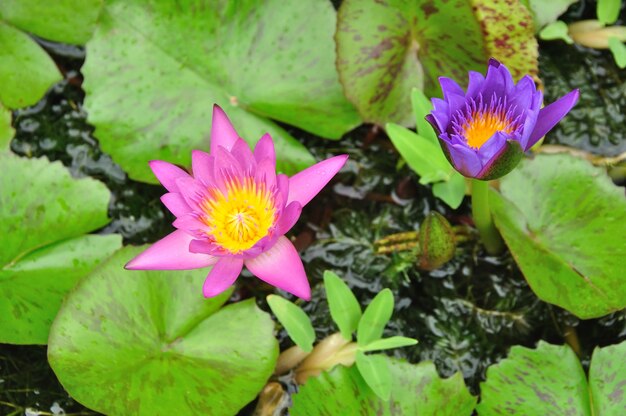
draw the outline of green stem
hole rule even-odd
[[[499,254],[503,248],[503,242],[497,230],[494,225],[489,204],[489,182],[474,179],[472,182],[472,213],[474,221],[487,252],[492,255]]]

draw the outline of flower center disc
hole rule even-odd
[[[252,247],[261,239],[266,236],[275,222],[276,212],[273,196],[264,183],[257,183],[251,178],[245,178],[243,182],[235,180],[227,184],[227,191],[224,195],[218,188],[211,190],[211,197],[203,201],[201,205],[204,215],[202,220],[210,229],[206,235],[218,245],[234,254],[244,251]]]
[[[482,112],[477,111],[472,113],[463,126],[463,135],[466,139],[469,146],[475,149],[480,149],[495,133],[500,131],[510,133],[514,130],[514,126],[509,121],[503,111],[491,112],[486,111]]]

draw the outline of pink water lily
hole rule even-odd
[[[284,234],[289,231],[299,218],[302,208],[324,187],[346,162],[347,155],[336,156],[318,163],[289,178],[283,174],[276,174],[276,159],[273,140],[267,133],[258,141],[254,151],[240,138],[222,109],[215,105],[211,131],[210,154],[196,150],[192,152],[192,174],[172,164],[162,161],[151,161],[150,166],[157,178],[168,191],[161,199],[165,206],[177,217],[173,224],[177,229],[130,261],[125,268],[133,270],[183,270],[213,266],[204,283],[203,292],[206,297],[216,296],[232,285],[244,266],[259,279],[304,299],[310,299],[310,288],[301,259],[292,243]]]

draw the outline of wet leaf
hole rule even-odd
[[[101,146],[135,179],[152,183],[157,182],[147,166],[148,160],[159,159],[188,166],[192,149],[209,149],[212,104],[218,103],[230,117],[240,136],[252,144],[268,131],[275,140],[280,170],[292,173],[314,163],[306,148],[268,118],[273,118],[325,137],[336,138],[360,123],[357,113],[344,97],[336,74],[334,44],[335,13],[329,1],[286,2],[273,0],[260,3],[254,0],[191,4],[139,0],[127,1],[107,1],[94,36],[86,46],[89,51],[83,70],[87,95],[85,105]]]
[[[392,122],[407,126],[414,126],[410,98],[411,88],[423,89],[428,97],[441,94],[437,77],[448,76],[462,83],[466,83],[468,70],[484,71],[489,58],[494,57],[506,64],[517,80],[526,73],[537,75],[537,46],[530,13],[519,1],[491,0],[412,0],[408,1],[344,0],[338,11],[337,47],[339,75],[347,96],[355,105],[364,120],[382,125]]]
[[[293,398],[292,415],[297,416],[347,415],[380,416],[418,415],[423,416],[470,416],[477,400],[468,393],[460,373],[448,379],[440,379],[433,363],[425,362],[415,365],[400,361],[385,356],[391,375],[391,387],[389,401],[383,401],[369,388],[355,366],[349,368],[338,366],[330,372],[315,378],[310,378],[307,382]]]
[[[12,115],[11,111],[3,107],[0,102],[0,152],[8,149],[10,141],[14,137],[15,131],[11,125],[12,119]]]
[[[73,44],[85,44],[91,35],[104,0],[56,0],[52,1],[30,0],[9,0],[0,2],[0,16],[6,21],[23,30],[34,34],[40,37],[54,41]]]
[[[43,344],[47,342],[49,329],[65,295],[80,279],[121,246],[121,236],[83,235],[106,224],[109,192],[103,184],[93,179],[74,180],[60,163],[50,163],[45,159],[23,159],[6,152],[0,152],[0,165],[6,173],[0,177],[0,234],[3,239],[3,247],[0,253],[0,317],[0,342],[24,344]]]
[[[279,321],[285,328],[289,336],[297,346],[306,352],[311,352],[313,348],[313,344],[315,340],[315,331],[309,318],[303,310],[293,303],[277,295],[269,295],[266,300],[272,311]]]
[[[357,337],[358,346],[365,346],[372,342],[381,338],[385,326],[391,317],[394,305],[394,299],[391,290],[386,288],[379,292],[370,303],[365,310],[358,324]]]
[[[27,35],[4,21],[0,18],[0,104],[12,109],[24,107],[34,104],[41,99],[44,94],[53,84],[61,79],[61,75],[52,60],[44,50],[39,46]]]
[[[599,317],[626,307],[626,287],[623,283],[624,261],[626,257],[626,200],[623,189],[615,186],[602,169],[594,167],[588,162],[568,155],[539,155],[533,160],[528,160],[501,181],[501,194],[491,192],[495,222],[515,259],[532,289],[542,300],[562,307],[583,319]]]
[[[337,325],[344,339],[352,342],[352,334],[357,330],[362,314],[360,305],[354,294],[343,280],[333,272],[326,270],[323,277],[326,294],[331,316],[333,320]]]
[[[230,291],[212,299],[203,298],[201,288],[207,270],[181,271],[125,271],[122,266],[146,247],[129,247],[120,251],[84,280],[66,300],[52,328],[49,346],[49,361],[60,381],[75,399],[93,409],[106,414],[135,414],[158,415],[191,414],[233,415],[257,395],[273,371],[278,352],[277,343],[273,335],[274,323],[268,315],[257,308],[253,299],[221,307],[229,297]]]
[[[536,349],[530,349],[519,346],[513,346],[508,358],[488,369],[486,382],[481,383],[481,401],[477,409],[480,416],[508,414],[535,414],[537,409],[541,409],[542,414],[575,415],[614,415],[623,414],[626,410],[626,373],[624,373],[624,355],[626,351],[626,343],[604,348],[596,348],[592,358],[588,383],[582,365],[574,352],[567,346],[557,346],[540,341]]]

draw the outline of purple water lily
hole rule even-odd
[[[192,152],[192,174],[165,161],[152,161],[149,166],[168,192],[160,199],[177,218],[172,225],[178,229],[154,244],[127,264],[125,268],[136,270],[181,270],[213,266],[204,283],[203,292],[206,297],[216,296],[232,285],[245,265],[251,273],[266,282],[302,298],[310,300],[310,288],[301,259],[292,243],[284,235],[297,221],[303,208],[330,180],[346,162],[347,155],[332,157],[298,173],[290,178],[282,174],[276,174],[276,161],[273,140],[267,133],[258,142],[253,152],[240,137],[220,107],[214,106],[209,154],[197,150]]]
[[[495,59],[490,59],[486,77],[471,70],[469,74],[469,84],[466,92],[453,80],[443,77],[439,79],[445,99],[432,98],[434,109],[426,118],[435,130],[446,156],[455,169],[467,177],[485,180],[496,179],[510,172],[517,164],[525,151],[529,149],[564,117],[578,101],[579,91],[574,90],[542,109],[543,93],[536,89],[533,79],[527,75],[515,84],[509,70]]]

